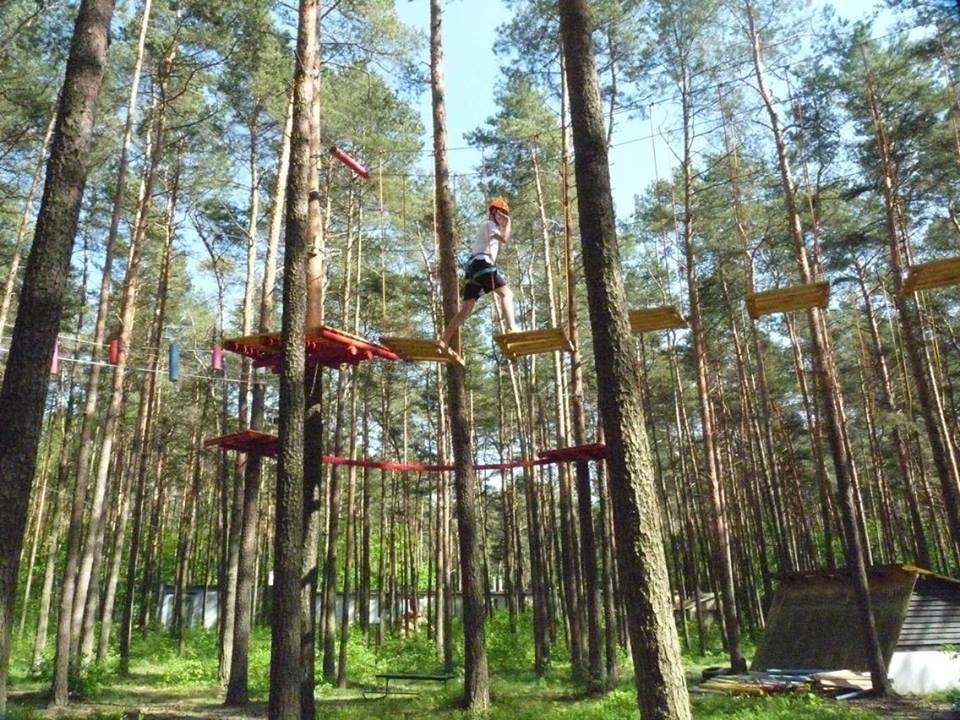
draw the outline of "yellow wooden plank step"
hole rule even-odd
[[[785,312],[808,309],[813,307],[826,308],[829,302],[829,283],[824,281],[748,294],[746,298],[748,312],[751,318],[756,319],[764,315]]]
[[[904,285],[904,291],[909,294],[920,291],[952,285],[960,283],[960,257],[956,257],[913,265],[909,269],[908,275]]]
[[[656,307],[631,310],[629,316],[632,332],[635,334],[670,329],[688,328],[688,323],[675,306],[666,305]]]
[[[419,361],[431,361],[464,366],[464,359],[455,351],[449,347],[442,349],[437,340],[425,338],[414,338],[389,336],[380,338],[380,343],[394,352],[403,359],[410,362]]]
[[[537,330],[503,334],[496,336],[495,339],[503,352],[510,360],[514,360],[522,356],[532,354],[556,351],[572,352],[573,347],[563,328],[551,328],[544,330]]]

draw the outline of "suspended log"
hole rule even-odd
[[[690,327],[675,305],[666,305],[656,307],[631,310],[629,316],[632,332],[636,334],[671,329],[682,329]]]
[[[760,292],[748,293],[746,300],[748,312],[751,318],[757,319],[763,315],[809,309],[815,307],[824,309],[828,306],[829,298],[829,282],[823,281],[776,289]]]

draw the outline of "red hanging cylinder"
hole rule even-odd
[[[119,338],[112,338],[109,343],[109,362],[114,365],[118,364],[120,351],[120,342]]]
[[[352,157],[335,145],[330,148],[331,154],[356,174],[367,180],[370,172]]]
[[[59,340],[55,344],[53,356],[51,361],[50,374],[55,376],[59,374]]]
[[[211,368],[216,371],[223,371],[223,362],[222,349],[219,344],[215,344],[212,349],[211,360]]]

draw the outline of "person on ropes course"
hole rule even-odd
[[[462,302],[458,311],[445,329],[439,342],[442,348],[448,347],[458,329],[471,314],[478,299],[485,293],[492,292],[500,296],[507,327],[507,333],[519,332],[514,315],[513,296],[506,279],[496,266],[496,261],[500,248],[509,241],[511,227],[510,208],[505,198],[498,196],[489,201],[488,216],[479,226],[465,267],[461,295]]]

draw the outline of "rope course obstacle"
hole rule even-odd
[[[672,329],[684,329],[689,327],[687,320],[682,316],[676,306],[669,305],[632,310],[629,313],[629,320],[633,334],[639,334],[649,332]]]
[[[755,320],[764,315],[808,309],[815,307],[823,309],[827,308],[829,301],[829,282],[824,281],[758,292],[749,292],[746,297],[747,310],[751,318]]]
[[[599,461],[606,459],[606,447],[601,442],[583,445],[541,451],[536,459],[516,459],[500,463],[481,463],[473,465],[476,471],[489,471],[538,466],[564,462]],[[243,430],[238,432],[205,440],[205,446],[219,448],[256,455],[274,457],[278,454],[280,446],[278,437],[271,434],[250,430]],[[347,458],[334,455],[321,455],[321,462],[325,464],[358,467],[391,471],[434,472],[453,472],[454,465],[423,464],[419,463],[403,463],[381,460]]]
[[[904,293],[911,294],[921,291],[953,285],[960,283],[960,257],[951,258],[912,265],[909,269],[908,275],[904,284]]]
[[[335,145],[330,148],[330,153],[358,176],[364,179],[369,179],[369,171],[354,158]]]
[[[448,364],[455,364],[464,367],[464,360],[457,352],[450,347],[442,348],[437,340],[428,339],[390,336],[380,338],[382,343],[404,360],[409,362],[422,361],[433,361]]]
[[[306,331],[306,351],[308,363],[320,364],[326,367],[336,368],[344,364],[357,364],[377,357],[387,360],[398,360],[398,355],[390,349],[379,344],[349,333],[324,326],[319,326]],[[273,332],[223,340],[225,349],[252,359],[255,367],[268,367],[274,372],[279,372],[282,346],[281,333]]]
[[[556,351],[573,352],[573,346],[564,329],[560,328],[550,328],[550,329],[519,332],[497,335],[495,339],[505,356],[513,361],[522,356]]]

